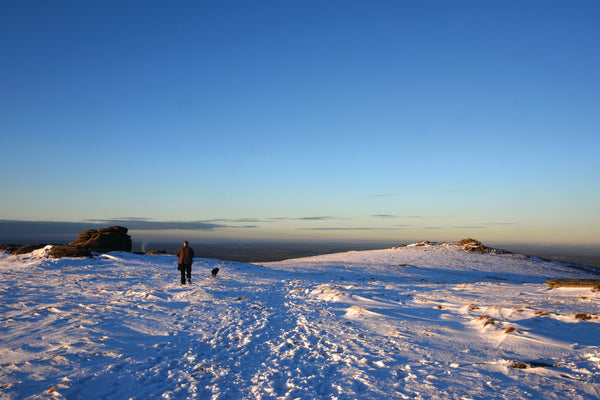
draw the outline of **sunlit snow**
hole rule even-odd
[[[47,259],[45,248],[23,257],[0,253],[0,399],[27,399],[359,399],[596,399],[600,397],[599,292],[590,287],[550,289],[544,282],[551,278],[598,278],[594,270],[512,254],[472,254],[448,243],[378,250],[342,253],[257,265],[197,258],[193,267],[193,285],[180,285],[175,256],[108,253],[89,259]],[[211,268],[221,268],[216,280],[209,276]],[[580,313],[592,319],[575,318]]]

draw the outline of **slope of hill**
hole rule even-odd
[[[590,287],[550,289],[544,282],[551,278],[597,278],[594,270],[515,255],[466,253],[455,245],[437,244],[380,250],[340,253],[257,265],[196,258],[193,285],[179,285],[175,257],[109,253],[90,259],[46,259],[47,248],[19,257],[0,252],[0,399],[178,398],[207,399],[382,399],[480,399],[484,398],[593,399],[600,397],[600,349],[598,345],[599,312],[598,291]],[[216,279],[209,278],[213,267],[222,269]]]

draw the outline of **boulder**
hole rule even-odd
[[[483,244],[477,240],[470,238],[466,238],[455,244],[461,246],[464,251],[482,254],[490,253],[493,254],[512,254],[511,252],[506,250],[488,247]]]
[[[148,255],[166,255],[167,253],[167,251],[165,250],[152,250],[145,253],[143,254]]]
[[[54,258],[69,257],[92,257],[92,253],[87,247],[68,244],[66,245],[58,245],[51,248],[49,255]]]
[[[490,252],[491,251],[487,248],[480,242],[474,239],[469,238],[461,240],[458,244],[463,247],[461,248],[465,251],[468,252],[481,253],[481,254]]]
[[[92,257],[92,252],[103,253],[114,251],[125,251],[130,252],[132,247],[132,241],[131,236],[127,234],[128,228],[117,226],[112,226],[107,228],[93,229],[85,231],[79,234],[77,240],[65,245],[61,245],[53,247],[50,252],[50,256],[55,258],[66,257]]]
[[[87,247],[90,251],[102,253],[114,251],[124,251],[131,252],[132,244],[131,236],[127,234],[128,230],[127,228],[118,226],[112,226],[107,228],[87,230],[79,234],[76,241],[69,243],[69,245]]]

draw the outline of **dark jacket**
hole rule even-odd
[[[176,254],[178,258],[178,264],[182,264],[191,265],[193,261],[194,253],[194,252],[190,247],[186,246],[179,248]]]

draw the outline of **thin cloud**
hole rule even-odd
[[[218,222],[233,223],[272,223],[273,221],[268,219],[252,218],[238,218],[234,219],[220,219],[208,221],[205,222],[215,222],[220,221]]]
[[[311,228],[299,228],[298,230],[322,231],[370,231],[391,230],[396,230],[398,229],[390,228],[368,227],[315,227]]]
[[[115,220],[130,221],[150,221],[154,220],[152,218],[138,217],[120,217],[116,218],[112,218]],[[98,219],[91,219],[87,221],[102,221],[104,220]]]
[[[336,220],[340,219],[340,218],[329,216],[307,216],[305,217],[276,217],[270,218],[270,220],[275,221],[290,221],[315,220]]]
[[[230,227],[229,225],[217,224],[205,221],[156,221],[140,219],[111,219],[107,220],[89,220],[97,223],[101,223],[105,225],[123,225],[132,230],[188,230],[211,231],[217,229]]]
[[[305,217],[297,218],[300,220],[331,220],[335,218],[328,216],[314,216],[312,217]]]
[[[258,223],[272,223],[279,220],[284,220],[281,218],[238,218],[232,219],[220,218],[218,219],[204,220],[204,222],[219,223],[241,223],[245,222]]]
[[[272,221],[262,219],[254,218],[239,218],[241,219],[237,219],[231,220],[231,222],[240,223],[244,222],[255,223],[261,223],[270,222]]]
[[[336,217],[326,216],[308,216],[306,217],[280,217],[258,218],[249,217],[245,218],[225,219],[225,218],[205,220],[202,222],[217,223],[241,223],[245,222],[258,223],[271,223],[285,221],[300,221],[309,220],[313,221],[318,220],[334,220],[341,219]]]
[[[95,219],[78,222],[52,221],[33,221],[11,220],[0,220],[0,235],[8,237],[39,235],[75,235],[86,230],[103,228],[108,226],[117,225],[126,227],[130,230],[147,231],[172,230],[211,231],[222,229],[254,229],[260,226],[253,224],[234,225],[228,224],[220,224],[204,221],[154,221],[142,218],[123,218],[121,219]]]

